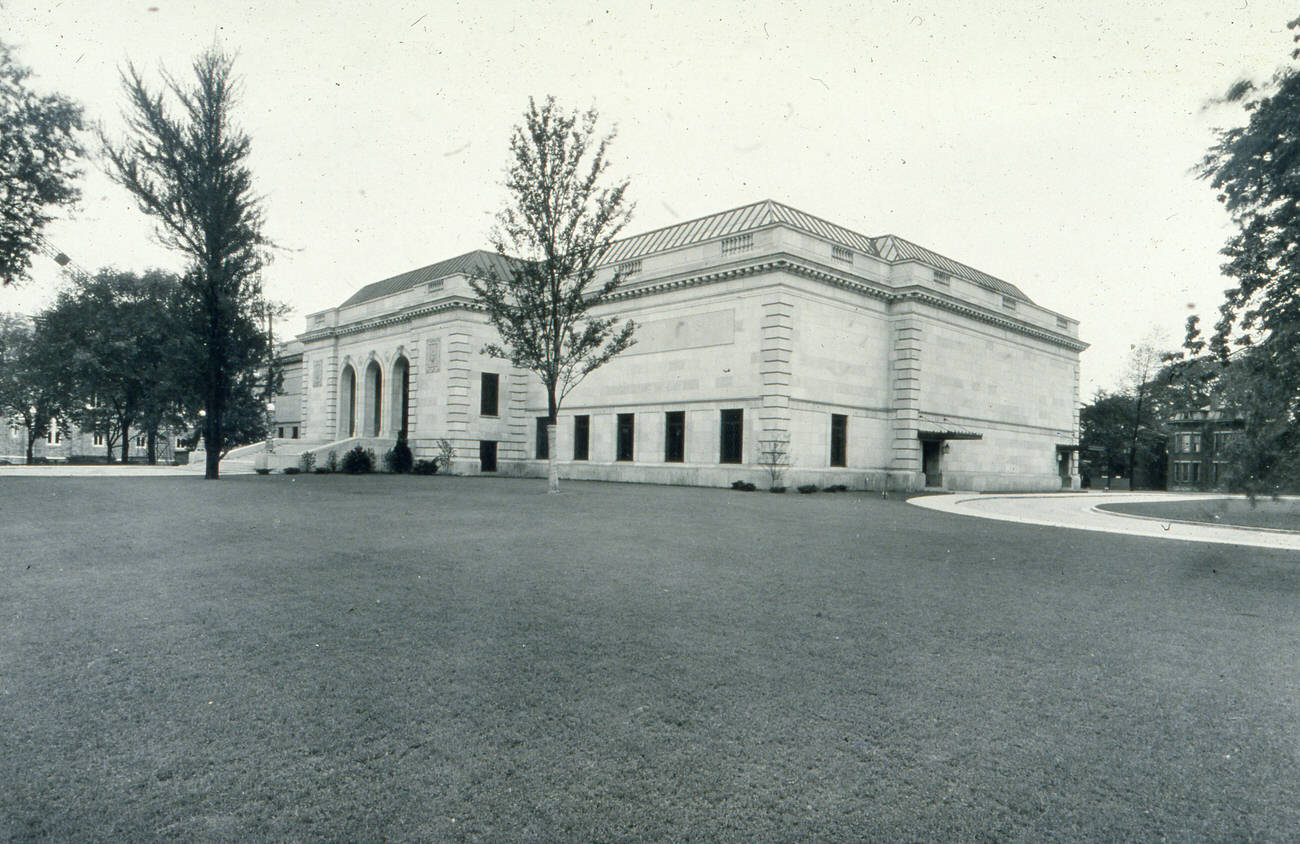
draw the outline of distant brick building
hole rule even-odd
[[[1242,428],[1242,421],[1214,410],[1201,409],[1176,413],[1169,422],[1167,490],[1176,491],[1190,491],[1224,489],[1231,463],[1228,457],[1229,444]]]
[[[588,377],[560,409],[557,440],[562,477],[709,485],[765,480],[763,464],[775,442],[789,459],[786,483],[844,484],[857,488],[1055,489],[1077,487],[1079,341],[1077,320],[1038,307],[1018,287],[893,235],[869,237],[773,201],[764,201],[619,240],[605,257],[597,282],[621,270],[628,277],[606,309],[637,322],[636,345]],[[545,474],[545,393],[538,379],[480,351],[497,338],[465,280],[479,265],[509,272],[501,256],[480,250],[364,286],[340,306],[308,316],[302,343],[300,392],[288,388],[276,401],[276,413],[296,414],[301,444],[279,450],[286,465],[306,447],[322,455],[361,444],[380,453],[405,429],[417,457],[433,457],[442,437],[453,443],[456,473]]]

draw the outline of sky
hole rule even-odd
[[[300,332],[309,313],[336,306],[365,284],[487,245],[494,214],[503,206],[509,136],[532,98],[554,95],[565,108],[597,108],[603,127],[616,128],[612,173],[630,178],[634,234],[770,197],[868,235],[896,234],[1015,284],[1038,304],[1081,321],[1081,398],[1122,385],[1133,345],[1150,339],[1177,348],[1189,313],[1210,324],[1229,282],[1218,270],[1231,223],[1195,167],[1220,128],[1242,122],[1241,110],[1208,104],[1241,77],[1265,79],[1290,55],[1292,4],[1270,0],[1155,2],[713,2],[384,2],[176,2],[172,0],[0,0],[0,37],[34,73],[33,88],[69,95],[110,137],[123,138],[121,71],[130,62],[154,85],[162,68],[184,79],[195,56],[214,43],[233,54],[242,85],[236,120],[252,139],[251,166],[276,251],[263,279],[267,294],[294,309],[282,331]],[[82,202],[46,229],[47,240],[83,268],[180,269],[183,261],[157,243],[151,222],[92,159],[85,164]],[[30,284],[0,291],[0,311],[33,311],[49,303],[61,282],[59,266],[40,255]]]

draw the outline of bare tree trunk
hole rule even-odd
[[[559,492],[558,464],[557,455],[557,427],[554,419],[550,419],[547,424],[548,464],[548,494],[554,494]]]
[[[129,424],[125,423],[121,424],[122,438],[120,448],[120,456],[122,465],[127,465],[129,456]]]
[[[147,432],[147,461],[148,465],[156,465],[157,461],[157,431],[156,426],[151,426]]]
[[[557,450],[557,436],[556,425],[558,417],[558,402],[556,398],[556,384],[547,384],[548,400],[548,416],[546,422],[546,435],[548,450],[548,494],[557,494],[559,489]]]
[[[34,425],[27,425],[27,436],[26,459],[27,464],[32,464],[34,459],[34,443],[36,438],[34,432]]]

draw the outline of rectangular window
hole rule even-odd
[[[1214,450],[1216,454],[1220,454],[1226,451],[1230,448],[1233,436],[1233,432],[1216,432],[1214,435]]]
[[[1007,296],[1003,296],[1003,300],[1002,302],[1004,309],[1012,311],[1016,310],[1016,301],[1012,298]]]
[[[1056,324],[1058,329],[1069,329],[1069,321],[1062,317],[1056,317]]]
[[[842,246],[832,245],[832,257],[837,260],[848,263],[853,263],[853,251]]]
[[[299,439],[299,426],[292,426],[292,439]]]
[[[633,275],[640,272],[642,268],[642,261],[638,259],[621,263],[616,268],[616,273],[621,276],[626,277]]]
[[[538,417],[536,421],[536,438],[535,449],[536,459],[541,460],[549,459],[549,453],[547,433],[547,417]]]
[[[103,434],[99,432],[95,432],[93,436],[93,445],[100,446],[104,444],[103,439]]]
[[[574,419],[574,460],[589,460],[589,435],[590,419],[589,415],[576,415]]]
[[[617,414],[617,442],[616,461],[632,461],[634,457],[634,414],[630,413]]]
[[[1187,450],[1192,453],[1201,453],[1202,435],[1198,433],[1187,434],[1188,438],[1189,446]]]
[[[830,444],[830,467],[846,467],[847,415],[839,414],[831,414]]]
[[[480,472],[495,472],[497,469],[497,441],[479,441]]]
[[[945,286],[950,286],[951,282],[951,275],[945,272],[934,270],[933,273],[933,278],[936,283]]]
[[[277,438],[284,439],[284,427],[280,426],[277,430]]]
[[[480,415],[494,417],[498,416],[498,406],[499,374],[483,372],[481,378]]]
[[[665,462],[684,462],[684,443],[685,411],[670,411],[665,413]]]
[[[138,435],[135,440],[135,445],[138,447],[145,447],[147,440],[145,435]]]
[[[1189,466],[1191,473],[1191,483],[1200,483],[1200,471],[1201,465],[1198,463],[1191,463]]]
[[[721,410],[720,427],[720,463],[729,464],[739,464],[743,462],[743,409],[738,409]]]

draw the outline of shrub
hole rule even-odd
[[[287,475],[295,475],[300,473],[301,469],[298,467],[292,466],[282,468],[282,472]]]
[[[829,493],[846,492],[848,489],[846,485],[842,484],[831,485],[827,487],[822,491]]]
[[[787,489],[785,486],[774,486],[770,488],[770,492],[776,494],[782,494],[786,493]]]
[[[439,459],[421,459],[414,462],[412,469],[412,473],[419,475],[433,475],[437,473],[439,469]]]
[[[255,472],[260,475],[267,475],[271,472],[270,468],[255,468]]]
[[[316,461],[315,452],[307,451],[300,456],[299,467],[300,471],[304,473],[311,473],[315,468]]]
[[[331,450],[328,455],[326,463],[325,471],[329,473],[334,473],[339,471],[339,464],[336,452]]]
[[[450,471],[452,462],[455,456],[454,449],[450,441],[445,438],[441,438],[436,442],[439,450],[439,455],[435,460],[438,464],[438,469],[446,471]]]
[[[753,483],[745,481],[734,481],[731,486],[733,490],[742,491],[755,491],[756,487]]]
[[[399,432],[395,446],[384,454],[384,463],[386,471],[394,473],[408,473],[412,471],[414,459],[408,444],[405,430]]]
[[[360,474],[372,472],[374,468],[374,456],[373,451],[367,450],[358,445],[346,453],[343,458],[341,464],[342,471],[349,474]]]
[[[801,494],[809,494],[816,493],[819,489],[817,485],[813,484],[805,484],[797,487],[797,491]]]

